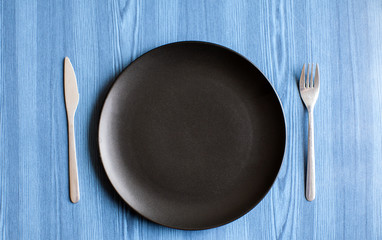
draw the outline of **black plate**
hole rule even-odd
[[[238,53],[218,45],[202,42],[179,42],[162,46],[143,55],[127,67],[116,80],[107,97],[102,110],[99,128],[99,144],[102,161],[109,179],[117,191],[129,206],[148,219],[165,226],[182,229],[205,229],[219,226],[235,220],[253,208],[266,195],[276,178],[282,163],[286,140],[286,127],[282,107],[277,95],[265,76],[252,64]]]

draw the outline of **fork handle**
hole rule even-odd
[[[308,110],[309,119],[308,124],[308,142],[307,163],[307,167],[306,186],[306,199],[309,201],[313,201],[315,198],[315,161],[314,140],[314,126],[313,109],[309,109],[311,110]]]
[[[77,203],[79,201],[80,197],[78,178],[77,162],[76,155],[75,139],[74,128],[74,117],[68,117],[68,125],[69,157],[69,181],[70,199],[73,203]]]

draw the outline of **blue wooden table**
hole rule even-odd
[[[215,1],[149,0],[145,1],[123,0],[96,1],[92,0],[0,0],[0,9],[0,239],[208,239],[382,239],[382,4],[380,0],[319,1],[233,0]],[[130,210],[113,189],[101,164],[97,147],[97,128],[100,110],[109,86],[123,69],[140,55],[157,46],[180,40],[202,40],[224,45],[244,55],[263,71],[277,91],[283,104],[288,128],[287,147],[283,165],[274,186],[260,204],[242,218],[219,228],[200,231],[186,231],[171,229],[149,222]],[[303,63],[316,62],[320,63],[321,91],[315,110],[316,178],[317,197],[315,201],[307,202],[304,197],[304,175],[307,138],[307,113],[300,99],[297,84]],[[75,121],[81,200],[76,206],[70,202],[68,192],[68,167],[67,128],[63,89],[63,58],[69,56],[77,74],[80,99]]]

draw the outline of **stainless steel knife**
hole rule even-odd
[[[74,126],[74,118],[76,110],[78,105],[79,99],[79,95],[77,86],[77,82],[74,70],[72,65],[68,57],[65,57],[64,66],[64,86],[65,102],[67,114],[68,128],[69,162],[69,179],[70,195],[70,199],[73,203],[77,203],[80,198],[78,175],[76,155],[75,141]]]

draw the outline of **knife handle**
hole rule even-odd
[[[76,158],[75,138],[74,131],[74,116],[72,117],[68,117],[68,126],[69,156],[69,178],[70,198],[71,202],[76,203],[80,200],[79,184],[78,179],[77,161]]]

